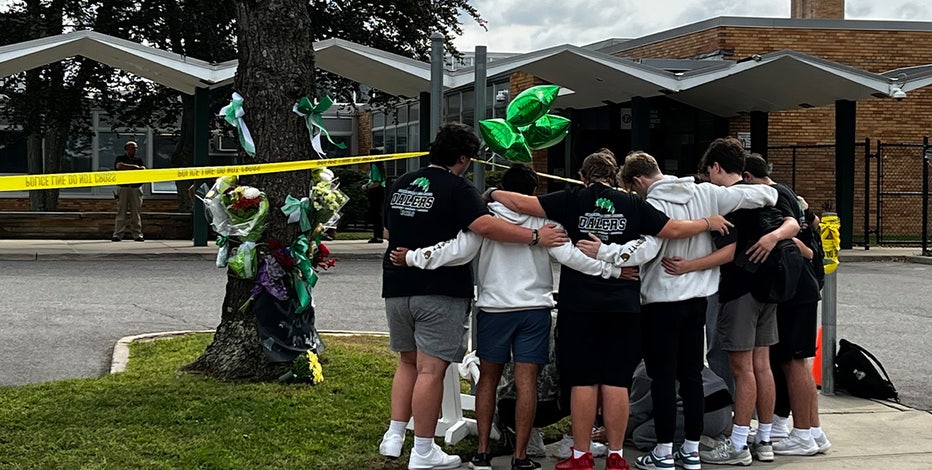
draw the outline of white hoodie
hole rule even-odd
[[[478,291],[477,307],[490,312],[504,312],[540,308],[551,308],[555,305],[552,297],[553,281],[550,256],[560,263],[586,274],[600,276],[604,278],[619,277],[621,268],[588,257],[569,243],[551,248],[533,247],[522,244],[498,242],[484,238],[472,232],[461,232],[455,239],[439,243],[433,246],[409,251],[406,255],[407,265],[425,269],[434,269],[446,265],[461,265],[469,262],[481,250],[477,269],[478,277]],[[545,218],[516,213],[496,201],[488,205],[494,215],[510,223],[532,229],[538,229],[549,224],[560,225]]]
[[[651,260],[641,266],[641,303],[672,302],[713,295],[718,289],[719,267],[691,272],[683,275],[669,275],[664,270],[660,260],[665,257],[700,258],[713,252],[714,248],[710,233],[706,232],[686,239],[670,239],[662,240],[654,236],[622,244],[601,245],[597,258],[610,261],[617,266],[633,266],[645,258]],[[690,220],[730,213],[739,209],[751,209],[775,205],[778,193],[767,185],[737,185],[725,187],[709,183],[696,184],[692,177],[677,178],[673,176],[665,176],[648,187],[647,202],[663,212],[672,219]]]

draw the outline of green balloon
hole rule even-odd
[[[527,162],[531,162],[531,153],[523,135],[510,123],[503,119],[488,119],[479,122],[479,127],[480,133],[484,141],[493,152],[511,161]]]
[[[536,150],[549,147],[559,142],[568,134],[571,121],[561,116],[546,114],[529,126],[524,127],[520,129],[525,138],[527,144],[531,149]]]
[[[526,89],[514,98],[509,104],[506,111],[506,120],[518,128],[532,124],[550,111],[551,107],[559,92],[560,86],[556,85],[540,85]]]

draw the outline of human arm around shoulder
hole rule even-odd
[[[468,228],[482,237],[501,242],[510,243],[520,243],[528,245],[539,245],[545,247],[550,247],[564,244],[570,241],[565,232],[562,228],[558,229],[552,225],[547,225],[538,229],[531,229],[511,224],[490,215],[483,215],[472,222]]]
[[[656,257],[662,246],[662,241],[656,237],[647,236],[632,240],[622,245],[613,243],[604,245],[596,236],[589,234],[590,239],[577,241],[577,247],[586,255],[608,262],[617,267],[640,266]]]
[[[715,199],[716,204],[714,207],[717,214],[727,214],[739,209],[754,209],[767,206],[772,206],[777,203],[778,196],[778,192],[773,188],[767,185],[759,184],[740,184],[726,187],[715,185],[710,183],[706,183],[702,186],[704,191],[711,191]]]
[[[663,258],[661,263],[666,273],[672,275],[680,275],[695,271],[709,269],[731,262],[734,258],[736,243],[731,243],[705,256],[691,260],[679,257]]]
[[[479,251],[482,243],[482,237],[470,231],[461,231],[454,239],[441,242],[432,246],[411,250],[407,250],[401,247],[394,249],[390,256],[394,264],[410,266],[431,270],[444,266],[455,266],[465,264],[471,261]],[[403,255],[402,259],[397,259],[396,252]],[[398,264],[403,260],[405,264]]]
[[[733,224],[720,215],[712,215],[714,216],[691,220],[669,220],[662,230],[655,235],[661,238],[679,239],[688,238],[699,234],[705,232],[717,231],[726,235],[729,229],[733,227]]]
[[[493,190],[488,193],[491,199],[502,204],[513,211],[524,214],[540,217],[547,217],[541,204],[537,197],[503,190]]]

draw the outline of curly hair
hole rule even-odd
[[[605,153],[598,152],[589,155],[584,160],[580,172],[581,176],[592,182],[600,182],[614,185],[616,181],[616,175],[618,167],[614,157]]]
[[[430,146],[429,155],[429,163],[446,167],[454,166],[462,156],[473,157],[478,154],[480,147],[480,142],[478,137],[470,126],[457,122],[453,122],[442,125]]]

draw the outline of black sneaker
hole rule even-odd
[[[528,458],[521,459],[517,459],[513,458],[512,463],[512,470],[533,470],[541,468],[541,464]]]
[[[469,468],[476,470],[492,470],[491,461],[492,457],[490,453],[476,453],[472,458],[469,464]]]
[[[112,243],[113,242],[118,242],[122,241],[122,238],[120,237],[115,237],[115,236],[111,238]]]
[[[375,243],[379,244],[384,242],[385,241],[381,238],[376,238],[374,237],[370,239],[369,238],[368,243]]]

